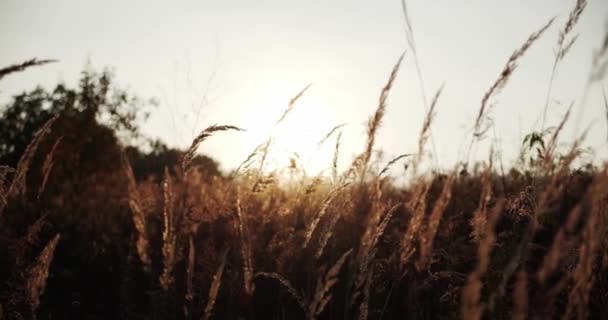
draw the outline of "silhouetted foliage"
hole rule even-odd
[[[132,146],[126,148],[126,152],[129,158],[136,179],[141,180],[149,177],[153,177],[159,182],[162,177],[165,166],[173,173],[179,164],[183,151],[169,147],[160,140],[150,140],[149,145],[151,150],[148,152],[144,152],[139,148]],[[204,176],[221,176],[222,174],[219,167],[219,163],[215,160],[205,155],[196,155],[192,161],[192,166]]]
[[[80,117],[85,126],[100,123],[105,125],[113,130],[126,141],[140,137],[139,122],[146,119],[148,115],[141,100],[131,95],[126,91],[113,86],[113,77],[109,71],[98,73],[93,71],[85,70],[81,75],[77,88],[70,88],[64,84],[59,84],[50,92],[41,87],[15,96],[10,103],[0,107],[1,120],[0,127],[0,163],[7,165],[14,166],[37,130],[47,121],[55,115],[70,119]],[[62,131],[55,126],[55,131]],[[82,135],[86,131],[78,131]]]

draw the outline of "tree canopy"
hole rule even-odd
[[[76,158],[89,162],[94,167],[106,167],[118,161],[96,163],[109,159],[101,154],[115,154],[115,149],[121,144],[125,147],[136,175],[139,179],[149,175],[161,176],[165,166],[172,168],[178,161],[181,151],[167,147],[162,141],[149,139],[141,133],[140,125],[146,121],[151,107],[155,105],[154,100],[144,100],[115,85],[114,75],[109,71],[97,72],[86,68],[81,74],[77,86],[72,88],[62,82],[49,91],[39,86],[34,89],[14,96],[8,103],[0,104],[0,164],[15,167],[19,159],[39,128],[55,115],[60,115],[59,121],[54,124],[45,147],[41,148],[41,153],[48,152],[56,140],[61,138],[61,145],[54,157],[60,161],[70,161],[73,166]],[[194,161],[205,175],[221,175],[218,163],[211,158],[200,155]],[[96,156],[86,157],[85,150],[91,150]],[[147,152],[141,151],[145,145]]]

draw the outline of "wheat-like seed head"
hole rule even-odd
[[[585,8],[587,4],[587,0],[577,0],[574,7],[570,13],[567,21],[564,27],[560,32],[558,38],[558,47],[560,51],[564,47],[565,39],[571,32],[578,21]]]
[[[163,244],[162,248],[163,258],[163,272],[160,278],[161,287],[166,291],[174,284],[173,270],[176,260],[176,236],[175,232],[173,208],[173,194],[170,175],[167,168],[165,167],[164,177],[162,186],[164,203],[163,210],[163,232],[162,236]]]
[[[194,286],[193,281],[195,269],[195,250],[196,250],[193,236],[192,233],[189,237],[188,254],[186,272],[186,290],[185,301],[192,302],[194,298]]]
[[[243,262],[243,276],[245,292],[249,295],[252,295],[255,289],[253,281],[253,270],[251,246],[250,242],[250,238],[243,210],[241,203],[240,194],[237,199],[236,208],[238,223],[239,236],[241,241],[241,254]]]
[[[343,123],[334,127],[318,142],[318,146],[320,146],[330,138],[333,134],[346,125],[346,123]],[[343,131],[339,131],[340,133]]]
[[[376,135],[386,111],[386,104],[388,96],[393,85],[402,62],[405,55],[405,52],[399,57],[390,74],[388,81],[382,90],[379,99],[378,106],[375,112],[368,121],[367,130],[367,141],[364,153],[363,154],[363,162],[362,164],[364,173],[371,156],[373,147],[375,143]]]
[[[412,171],[414,176],[416,176],[418,172],[418,167],[422,160],[424,156],[425,152],[425,146],[429,137],[432,123],[434,119],[436,105],[437,107],[438,100],[443,90],[444,85],[442,84],[433,97],[430,107],[426,115],[419,135],[418,144],[418,151],[415,155],[414,160],[412,165],[413,169]]]
[[[307,302],[305,298],[301,296],[292,284],[287,279],[280,275],[276,273],[266,272],[259,272],[255,274],[255,278],[264,277],[274,279],[278,281],[281,285],[281,286],[285,288],[289,294],[304,311],[308,310],[307,309]]]
[[[478,137],[483,135],[488,129],[486,123],[487,115],[488,101],[494,96],[505,86],[516,68],[518,62],[529,49],[552,24],[555,18],[552,18],[542,27],[537,31],[531,34],[521,47],[513,52],[507,61],[499,76],[493,84],[483,96],[478,114],[475,121],[474,130],[474,136]]]
[[[485,230],[480,239],[477,250],[478,252],[478,262],[476,268],[468,276],[462,291],[462,295],[461,310],[463,319],[472,320],[477,320],[482,319],[485,307],[481,302],[481,292],[483,287],[482,278],[487,271],[490,263],[490,255],[496,239],[494,228],[504,207],[505,202],[502,198],[496,204],[489,215]]]
[[[324,277],[318,280],[314,296],[308,308],[308,319],[316,319],[321,314],[332,297],[330,290],[338,281],[338,277],[340,270],[348,257],[352,253],[352,249],[350,249],[344,253],[328,271]]]
[[[25,287],[26,287],[26,297],[32,312],[34,315],[40,303],[40,299],[45,289],[50,266],[54,255],[55,250],[60,238],[59,233],[50,240],[37,258],[33,265],[29,269]]]
[[[400,160],[407,157],[412,156],[412,154],[402,154],[390,160],[383,168],[379,173],[377,176],[379,178],[388,171],[391,167],[393,165]]]
[[[57,139],[50,151],[47,155],[43,164],[42,173],[43,171],[43,179],[40,185],[38,192],[37,198],[40,199],[42,193],[45,189],[50,173],[54,164],[54,161],[53,161],[56,150],[63,138],[63,136],[61,136],[61,137]]]
[[[303,244],[303,248],[306,248],[311,239],[314,232],[321,219],[325,215],[327,210],[334,199],[341,191],[347,187],[351,183],[346,183],[339,186],[330,192],[324,201],[318,213],[316,214],[306,232],[305,239]]]
[[[40,60],[34,58],[21,63],[8,66],[9,67],[0,68],[0,80],[8,74],[22,71],[30,67],[44,65],[50,63],[57,62],[57,60],[50,59],[46,59]]]
[[[131,165],[123,149],[121,158],[123,171],[127,179],[128,203],[132,213],[132,219],[135,230],[137,234],[136,247],[138,255],[146,272],[151,272],[152,263],[149,251],[150,250],[146,230],[146,218],[142,208],[140,195],[137,186]]]
[[[301,90],[298,94],[291,99],[290,100],[286,109],[280,118],[277,120],[275,124],[278,124],[282,122],[286,117],[293,109],[296,103],[310,87],[313,84],[309,84]]]
[[[455,180],[455,172],[452,172],[447,178],[445,182],[441,193],[434,206],[428,221],[425,232],[421,234],[420,241],[420,257],[417,265],[418,271],[428,267],[429,263],[434,239],[436,234],[442,217],[451,200],[452,194],[452,187]]]
[[[340,131],[336,139],[336,140],[333,157],[332,162],[332,174],[333,182],[337,184],[338,178],[338,169],[339,151],[341,142],[342,132]]]
[[[39,145],[50,130],[55,121],[60,117],[57,115],[48,120],[35,134],[34,137],[30,143],[26,148],[17,165],[14,176],[4,198],[8,199],[11,197],[17,196],[21,194],[26,194],[26,177],[32,160]],[[1,202],[0,203],[0,217],[2,214],[6,204],[6,200]]]
[[[228,131],[232,130],[237,131],[245,131],[238,127],[230,125],[211,125],[205,129],[196,137],[194,139],[191,145],[188,149],[184,154],[181,161],[181,165],[183,173],[187,173],[190,168],[191,163],[194,158],[196,150],[197,150],[200,144],[214,133],[221,131]]]
[[[227,258],[228,250],[227,248],[221,256],[220,264],[218,268],[213,277],[211,285],[209,290],[208,299],[206,306],[204,310],[204,314],[203,319],[207,320],[211,319],[215,302],[217,298],[219,291],[226,262]]]

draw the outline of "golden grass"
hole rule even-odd
[[[99,237],[122,247],[114,257],[123,267],[111,275],[121,283],[121,300],[134,293],[144,302],[124,312],[135,310],[144,318],[210,318],[349,319],[413,318],[516,319],[562,317],[584,319],[602,314],[608,300],[598,294],[608,290],[608,174],[606,164],[585,169],[575,168],[584,138],[582,134],[564,151],[557,147],[574,105],[570,107],[542,147],[537,166],[515,168],[508,174],[496,171],[494,148],[475,172],[457,170],[422,172],[420,168],[427,158],[427,142],[432,139],[433,122],[443,86],[438,89],[425,113],[416,151],[397,156],[380,168],[372,155],[404,54],[399,57],[381,91],[376,109],[367,122],[364,149],[342,173],[338,166],[343,124],[333,127],[318,144],[336,138],[330,176],[307,177],[296,154],[288,168],[303,178],[284,188],[264,169],[273,137],[256,147],[231,176],[206,177],[192,165],[201,143],[218,131],[245,131],[233,125],[211,125],[196,136],[175,167],[166,167],[160,179],[138,180],[124,152],[119,173],[124,177],[126,218],[117,229],[125,229],[123,238]],[[7,235],[0,239],[15,262],[9,266],[5,298],[0,299],[0,312],[35,316],[38,309],[62,308],[41,303],[47,285],[55,291],[61,284],[48,275],[67,267],[64,251],[57,262],[52,262],[60,237],[77,240],[61,244],[67,248],[80,245],[72,230],[62,227],[64,216],[44,213],[48,186],[53,183],[51,172],[61,138],[46,148],[36,197],[27,197],[28,174],[39,146],[57,118],[53,118],[40,129],[15,168],[0,167],[0,224]],[[498,77],[482,97],[469,150],[490,127],[491,100],[505,87],[522,57],[553,23],[552,18],[513,52]],[[578,0],[559,36],[553,73],[576,40],[573,30],[587,3]],[[407,188],[395,187],[388,172],[392,165],[411,156],[412,174]],[[417,61],[413,32],[405,1],[402,1],[409,45]],[[283,122],[310,85],[293,97],[276,123]],[[34,60],[0,70],[0,76],[46,62]],[[86,217],[85,223],[96,224],[99,217]],[[95,279],[77,279],[94,283]],[[108,199],[85,199],[102,202]]]

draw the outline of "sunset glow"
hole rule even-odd
[[[608,0],[389,0],[270,0],[254,1],[64,0],[42,1],[0,0],[0,319],[237,319],[241,320],[432,319],[604,319],[608,313],[608,28]]]
[[[278,121],[285,112],[290,101],[304,86],[295,91],[296,86],[290,83],[279,81],[272,81],[254,97],[252,103],[243,114],[241,123],[246,132],[243,136],[243,145],[252,149],[271,138],[271,144],[265,169],[270,171],[279,170],[288,166],[292,158],[299,159],[301,165],[307,172],[316,173],[323,170],[330,164],[327,160],[326,152],[321,153],[320,149],[325,147],[319,145],[320,140],[336,125],[341,117],[326,101],[323,96],[315,93],[313,85],[294,103],[292,110],[279,123]],[[294,95],[288,96],[288,92]]]

